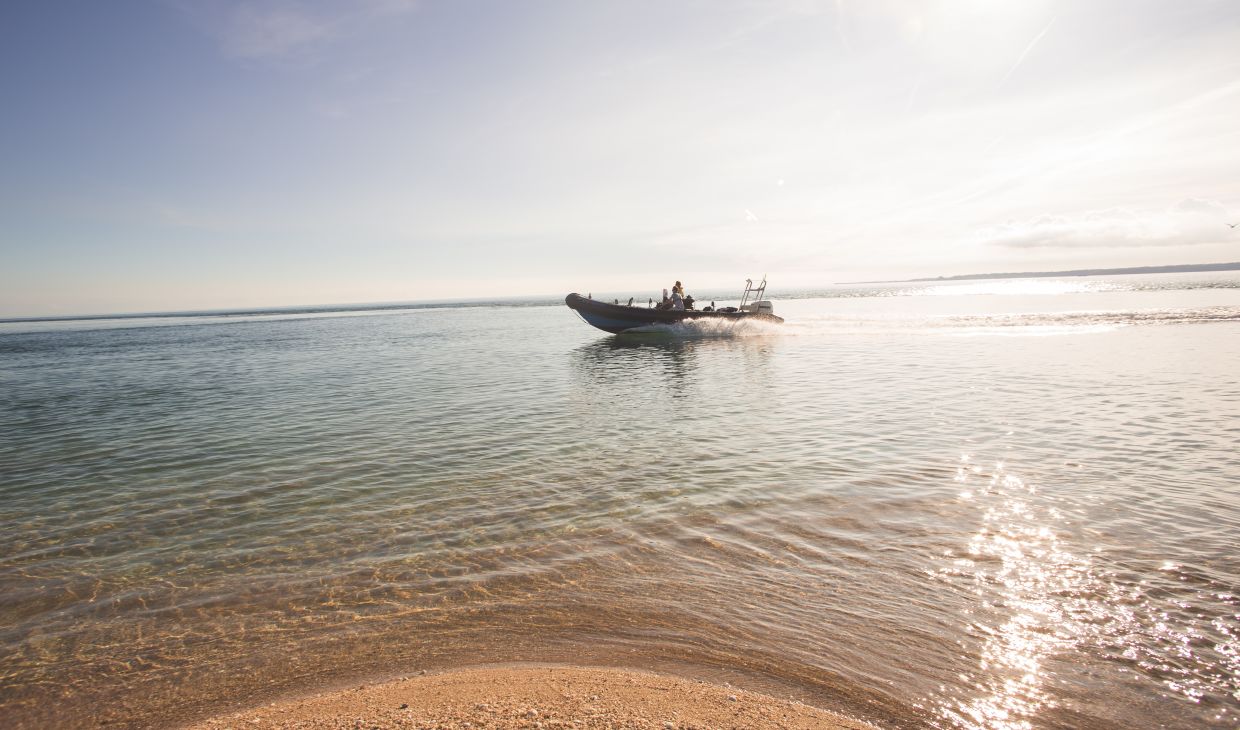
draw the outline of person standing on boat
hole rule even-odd
[[[681,311],[692,308],[693,299],[686,296],[684,288],[681,282],[677,280],[674,285],[672,292],[672,307],[674,310]]]

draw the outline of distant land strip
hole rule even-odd
[[[1056,271],[990,273],[917,278],[904,280],[892,280],[837,282],[837,284],[867,284],[973,280],[992,279],[1061,277],[1066,276],[1095,276],[1137,274],[1183,273],[1240,270],[1240,262],[1224,263],[1192,264],[1101,269],[1087,269]]]

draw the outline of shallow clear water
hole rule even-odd
[[[1240,694],[1240,276],[1215,274],[858,286],[773,296],[786,326],[680,330],[617,338],[589,328],[561,304],[222,314],[209,316],[0,323],[0,708],[10,726],[154,724],[221,710],[232,702],[350,679],[489,662],[556,661],[647,667],[745,683],[892,724],[948,727],[1235,727]]]

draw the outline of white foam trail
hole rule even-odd
[[[845,334],[917,334],[963,336],[1036,336],[1095,333],[1142,325],[1166,325],[1240,321],[1240,307],[1219,306],[1211,307],[1135,310],[1091,310],[1056,312],[916,315],[895,312],[887,317],[877,313],[792,315],[787,324],[770,326],[766,333],[787,336],[815,336]]]
[[[676,323],[647,325],[627,330],[622,334],[659,335],[683,339],[720,338],[777,335],[782,333],[782,326],[777,323],[748,319],[734,321],[718,319],[695,319]]]

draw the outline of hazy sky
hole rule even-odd
[[[80,2],[11,1],[0,4],[0,316],[353,302],[596,291],[654,292],[678,278],[693,287],[736,286],[746,277],[770,273],[772,290],[847,280],[1012,270],[1100,267],[1240,260],[1240,185],[1240,1],[1051,0],[600,1]]]

